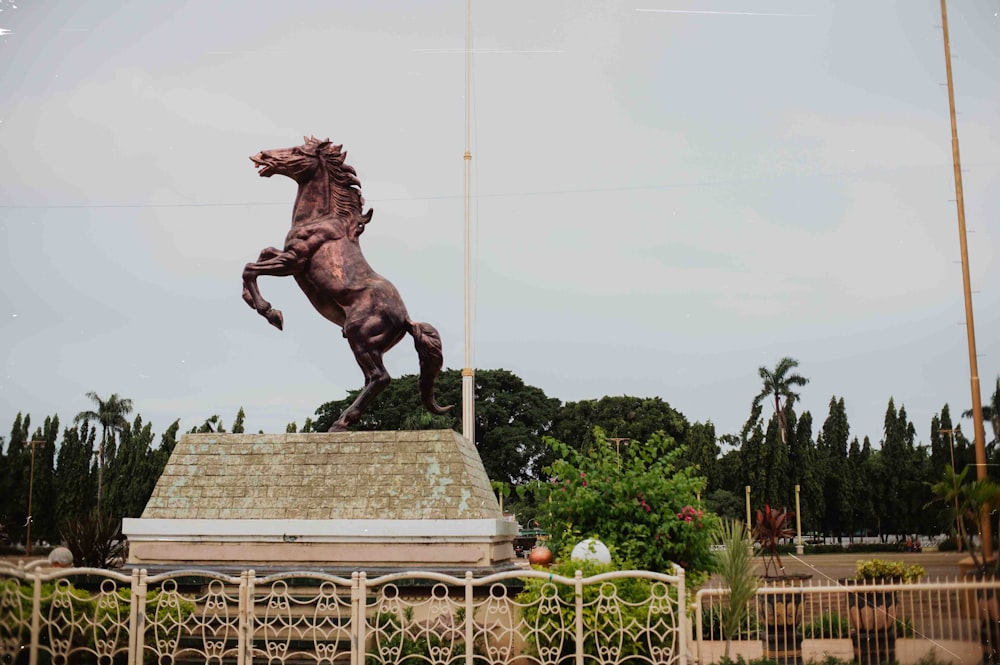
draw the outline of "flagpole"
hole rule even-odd
[[[951,137],[961,259],[970,371],[977,479],[982,480],[987,478],[985,438],[976,348],[968,248],[957,124],[947,16],[946,0],[940,0],[951,128]],[[989,563],[992,557],[992,533],[989,506],[984,506],[980,516],[984,563]]]
[[[470,204],[471,140],[471,0],[466,0],[465,57],[465,124],[464,181],[464,363],[462,373],[462,435],[475,447],[475,436],[474,373],[472,367],[472,336],[471,325],[472,291],[470,274],[471,250],[471,208]]]

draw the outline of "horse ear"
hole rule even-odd
[[[365,214],[363,218],[366,225],[371,221],[373,214],[373,208],[370,208],[368,212]]]

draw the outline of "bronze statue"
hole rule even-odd
[[[453,407],[437,405],[434,395],[434,382],[443,364],[442,345],[438,331],[430,324],[411,321],[403,302],[394,285],[373,270],[360,251],[359,238],[372,218],[373,209],[363,214],[364,203],[355,169],[345,163],[346,152],[329,141],[305,137],[305,144],[296,147],[263,151],[250,158],[264,178],[278,173],[295,180],[298,185],[291,226],[282,251],[271,246],[262,250],[256,262],[247,264],[243,272],[243,299],[278,329],[283,328],[283,315],[262,297],[256,282],[259,275],[293,276],[316,310],[330,321],[340,326],[365,376],[365,385],[355,400],[340,416],[329,431],[342,431],[357,421],[367,406],[391,381],[383,362],[383,354],[397,344],[407,332],[413,336],[420,364],[419,389],[424,408],[435,414],[445,414]]]

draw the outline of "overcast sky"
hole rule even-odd
[[[505,368],[564,402],[614,395],[660,396],[692,420],[713,420],[719,435],[738,431],[761,384],[756,369],[792,355],[810,382],[800,393],[819,430],[832,395],[845,398],[853,436],[880,438],[888,398],[905,407],[923,442],[944,402],[958,412],[972,405],[939,0],[473,0],[472,125],[476,368]],[[261,278],[261,291],[286,317],[281,333],[241,301],[241,269],[264,247],[284,242],[296,186],[286,178],[260,179],[247,157],[262,149],[294,146],[308,133],[345,145],[375,216],[361,242],[368,261],[401,290],[412,318],[433,323],[443,333],[446,367],[462,367],[463,314],[464,1],[213,0],[160,2],[0,0],[0,354],[0,434],[6,435],[17,411],[64,419],[90,407],[85,392],[126,395],[159,434],[177,417],[187,429],[218,413],[228,426],[243,405],[249,431],[280,431],[363,381],[340,331],[315,313],[290,278]],[[951,0],[949,7],[980,373],[986,400],[1000,371],[1000,0]],[[412,344],[406,340],[386,357],[392,375],[418,371]]]

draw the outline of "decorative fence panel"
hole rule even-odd
[[[688,634],[683,571],[678,567],[674,576],[632,570],[572,579],[536,570],[515,570],[478,578],[468,572],[463,578],[428,572],[400,573],[371,578],[359,571],[348,578],[305,571],[260,577],[248,570],[236,577],[205,570],[180,570],[151,576],[139,569],[129,574],[95,569],[16,568],[0,565],[0,662],[22,665],[92,663],[228,664],[395,665],[497,665],[515,662],[525,665],[686,665]]]
[[[718,660],[725,637],[732,637],[733,659],[739,654],[767,655],[780,662],[820,660],[828,654],[865,665],[895,662],[905,665],[929,658],[952,663],[1000,663],[1000,580],[940,579],[916,584],[884,583],[805,584],[799,587],[772,587],[759,589],[756,599],[748,604],[748,614],[738,635],[723,636],[719,619],[728,591],[720,588],[702,588],[695,596],[693,616],[694,639],[693,658],[706,663]],[[789,628],[775,626],[775,607],[782,607]],[[775,635],[790,637],[775,641]]]

